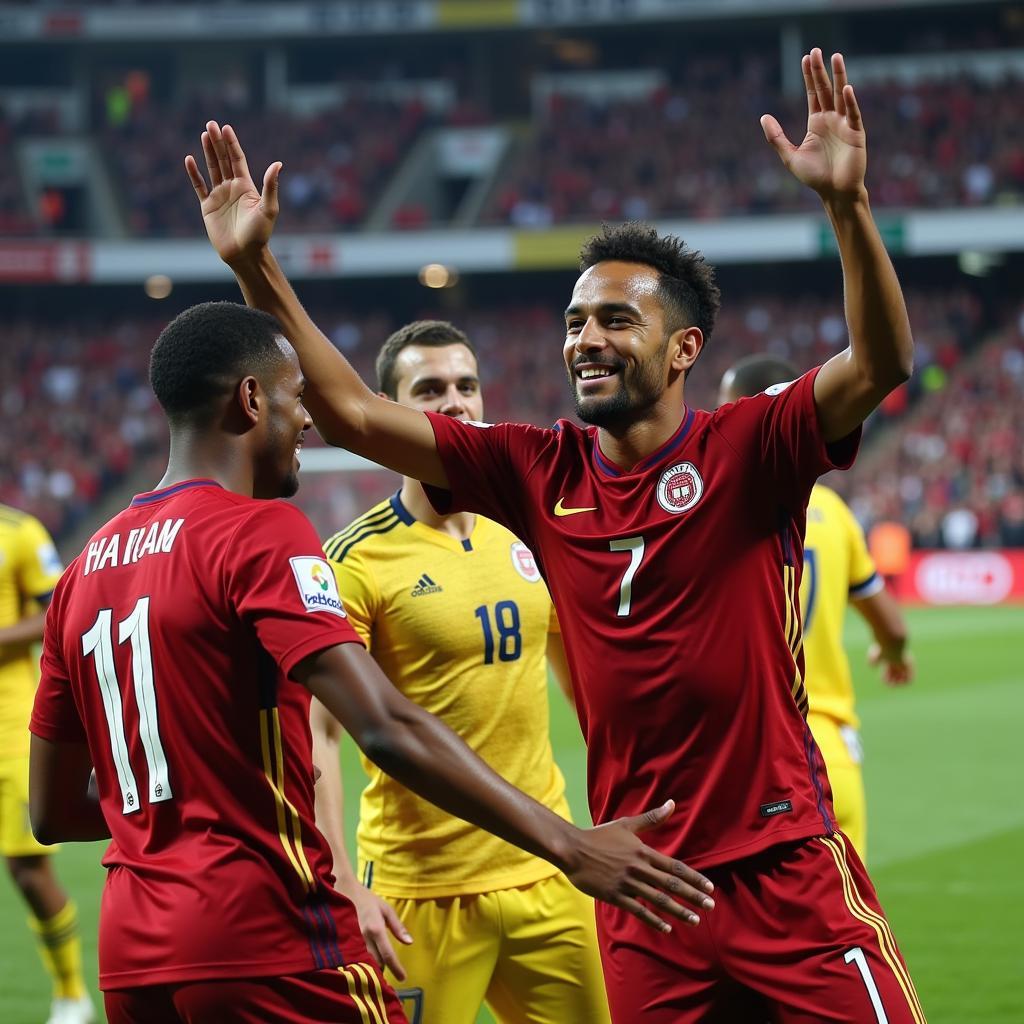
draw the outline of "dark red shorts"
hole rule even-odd
[[[271,1021],[289,1024],[406,1024],[406,1018],[395,995],[375,965],[364,963],[290,976],[213,980],[105,991],[104,998],[108,1024],[266,1024]]]
[[[626,912],[599,902],[597,923],[611,1013],[615,1024],[754,1024],[770,1021],[781,1024],[924,1024],[925,1018],[907,969],[863,865],[847,839],[840,833],[776,847],[749,858],[704,871],[714,883],[716,906],[695,929],[677,922],[670,935],[657,934]]]

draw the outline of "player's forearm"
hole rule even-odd
[[[339,762],[339,743],[313,731],[313,764],[322,771],[314,787],[316,824],[327,840],[333,856],[336,887],[339,891],[346,892],[359,882],[348,855],[344,838],[343,785]]]
[[[27,617],[8,627],[0,629],[0,647],[24,645],[38,642],[42,640],[45,620],[45,612],[41,612]]]
[[[908,636],[906,622],[898,604],[884,588],[877,593],[855,602],[855,607],[868,624],[876,640],[886,655],[901,655],[906,647]]]
[[[353,436],[363,432],[363,405],[374,398],[373,394],[348,362],[323,334],[308,315],[269,248],[265,247],[231,265],[247,305],[270,314],[277,319],[298,355],[307,384],[304,401],[321,434],[330,444],[351,447]]]
[[[836,236],[843,267],[845,309],[850,338],[850,350],[853,361],[876,402],[910,377],[913,367],[913,339],[903,295],[897,276],[871,212],[867,192],[863,190],[859,196],[825,199],[824,206]]]
[[[393,724],[369,738],[363,748],[367,755],[387,773],[428,801],[529,852],[550,861],[562,870],[567,870],[572,860],[576,828],[501,778],[441,721],[410,702],[407,708],[395,717]]]

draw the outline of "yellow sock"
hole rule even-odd
[[[29,918],[29,926],[35,934],[41,958],[54,983],[55,998],[80,999],[86,991],[82,970],[81,945],[78,930],[78,919],[76,905],[69,899],[59,912],[46,921],[40,921],[33,916]]]

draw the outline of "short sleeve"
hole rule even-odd
[[[341,561],[329,560],[334,571],[340,595],[348,615],[349,621],[372,654],[372,635],[374,622],[377,616],[380,603],[379,590],[364,560],[355,552],[351,552]]]
[[[332,568],[325,557],[314,528],[302,512],[284,501],[268,501],[246,518],[231,540],[225,571],[225,586],[228,599],[242,620],[252,627],[261,643],[287,676],[302,658],[340,643],[361,641],[348,621]]]
[[[884,581],[877,571],[874,563],[868,551],[863,531],[850,509],[843,503],[842,508],[849,553],[849,597],[854,600],[870,597],[884,588]]]
[[[46,598],[52,593],[63,571],[61,560],[51,538],[40,522],[32,517],[27,517],[20,527],[18,573],[19,585],[23,596],[35,599]]]
[[[448,490],[425,485],[427,496],[440,515],[460,511],[476,512],[505,525],[520,538],[528,532],[524,511],[526,504],[524,482],[541,453],[554,442],[555,432],[523,424],[507,423],[491,425],[472,423],[433,413],[427,413],[434,431],[437,447],[449,481]]]
[[[838,442],[828,445],[822,436],[814,399],[814,381],[820,366],[792,382],[774,385],[766,391],[723,408],[718,426],[733,447],[742,450],[745,457],[755,459],[766,482],[789,509],[805,507],[813,483],[827,471],[849,468],[855,458],[861,435],[860,427]]]
[[[60,642],[62,634],[57,602],[48,608],[44,632],[42,655],[40,664],[41,678],[36,693],[29,728],[32,733],[50,742],[86,742],[86,733],[75,700]]]

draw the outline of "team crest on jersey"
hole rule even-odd
[[[538,582],[541,578],[540,571],[532,552],[527,546],[520,541],[516,541],[510,546],[512,563],[519,575],[529,582]]]
[[[299,592],[307,612],[329,612],[343,618],[347,617],[338,592],[336,580],[332,569],[323,558],[308,556],[300,556],[289,559]]]
[[[656,490],[657,499],[662,508],[668,512],[676,514],[687,511],[696,505],[703,493],[703,481],[696,467],[690,462],[682,462],[674,465],[664,471],[659,479]]]

